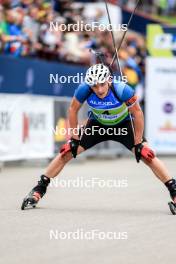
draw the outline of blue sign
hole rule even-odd
[[[35,94],[40,95],[63,96],[73,96],[74,92],[77,87],[84,79],[84,77],[87,67],[70,64],[55,62],[50,62],[32,58],[15,58],[8,56],[0,56],[0,93],[12,93]]]

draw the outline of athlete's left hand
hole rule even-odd
[[[149,162],[153,161],[151,160],[155,158],[155,154],[152,149],[151,150],[148,146],[141,144],[143,143],[140,143],[134,146],[135,148],[135,156],[138,163],[140,162],[141,158],[143,158]]]

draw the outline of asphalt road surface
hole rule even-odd
[[[46,196],[40,201],[38,208],[21,211],[20,208],[23,197],[28,193],[37,181],[44,168],[40,167],[19,166],[4,168],[0,174],[0,264],[17,264],[22,263],[29,264],[74,264],[142,264],[154,263],[167,264],[174,264],[176,256],[176,216],[171,215],[167,204],[170,199],[166,188],[155,178],[150,170],[142,164],[138,165],[132,157],[126,159],[91,161],[84,161],[80,163],[71,163],[66,166],[60,177],[60,182],[55,180],[49,188]],[[176,171],[176,158],[163,158],[173,176]]]

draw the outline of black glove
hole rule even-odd
[[[73,158],[76,158],[77,154],[77,151],[80,144],[80,140],[79,140],[72,138],[70,140],[70,146]]]

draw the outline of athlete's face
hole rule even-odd
[[[107,94],[109,89],[109,83],[106,81],[105,83],[101,83],[96,85],[92,87],[93,92],[100,98],[103,99],[105,97],[106,97]]]

